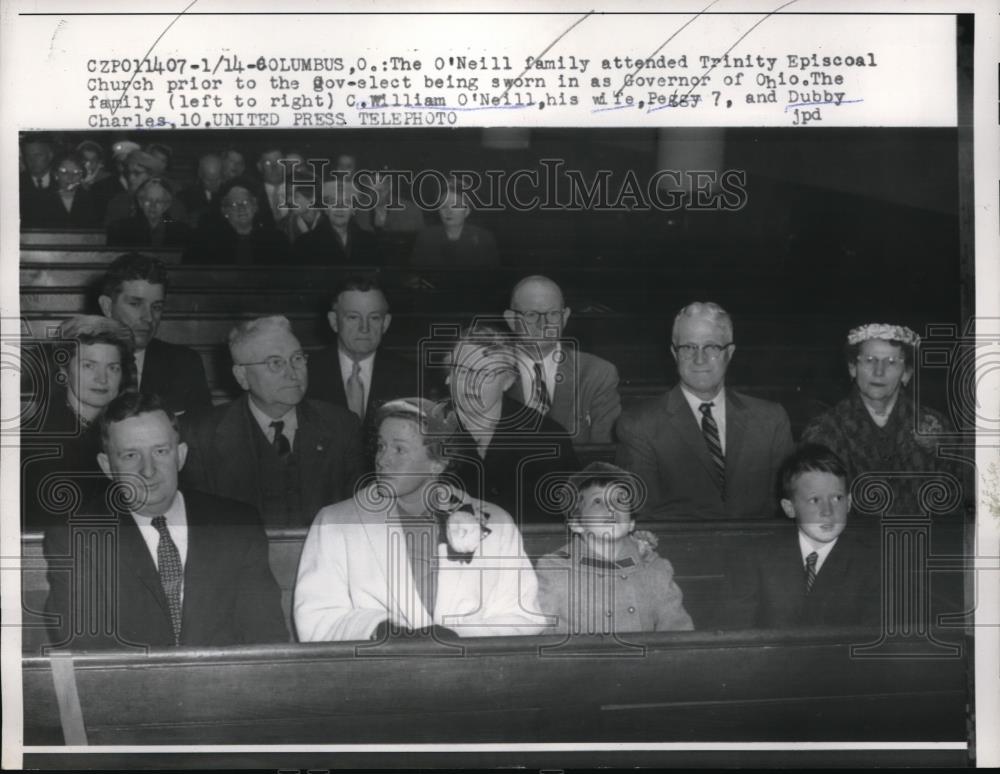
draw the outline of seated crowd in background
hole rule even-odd
[[[21,227],[39,229],[104,229],[108,245],[136,248],[183,248],[183,261],[197,264],[322,265],[378,265],[384,262],[385,245],[417,267],[488,267],[500,265],[495,237],[486,229],[466,222],[470,212],[469,201],[449,183],[439,194],[437,202],[426,205],[437,225],[426,225],[427,212],[415,203],[396,177],[372,178],[364,210],[358,208],[360,194],[351,181],[358,167],[355,156],[343,153],[330,160],[307,158],[298,151],[266,146],[250,169],[242,152],[234,148],[201,154],[190,177],[174,171],[171,148],[161,143],[139,144],[130,140],[117,141],[108,151],[90,138],[67,149],[45,134],[27,134],[21,142]],[[325,170],[327,177],[316,178],[317,170]]]

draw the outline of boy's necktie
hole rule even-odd
[[[806,557],[805,566],[805,574],[806,590],[807,594],[811,591],[817,576],[816,568],[818,557],[818,553],[813,551]]]

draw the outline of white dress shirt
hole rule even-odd
[[[810,538],[803,532],[799,529],[798,536],[803,568],[803,573],[805,572],[806,560],[809,554],[815,551],[818,556],[815,569],[817,576],[823,564],[837,542],[837,538],[827,543],[818,543]]]
[[[704,403],[709,402],[713,404],[711,412],[718,428],[720,444],[724,455],[726,450],[726,401],[724,387],[719,392],[712,400],[707,401],[693,394],[681,384],[681,390],[692,411],[699,429],[701,426],[703,415],[699,407]]]
[[[292,407],[286,414],[276,419],[271,417],[262,411],[250,396],[248,403],[252,415],[269,441],[273,444],[275,437],[275,428],[271,427],[271,422],[284,421],[283,434],[288,438],[290,448],[294,449],[294,440],[297,428],[297,415],[296,408]]]
[[[182,567],[186,566],[186,560],[188,552],[188,529],[185,503],[182,493],[178,490],[171,505],[163,515],[166,519],[167,529],[178,551]],[[158,570],[158,550],[160,534],[152,524],[153,517],[132,512],[131,514]],[[180,594],[183,602],[183,583]]]

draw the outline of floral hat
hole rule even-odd
[[[915,346],[919,344],[920,338],[913,330],[905,326],[887,324],[883,323],[871,323],[851,329],[848,334],[847,341],[849,345],[856,345],[868,340],[877,339],[897,341],[910,346]]]

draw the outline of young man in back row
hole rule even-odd
[[[781,506],[786,516],[795,521],[797,529],[766,537],[739,551],[728,566],[729,595],[720,622],[723,628],[790,628],[820,626],[878,626],[881,614],[881,557],[877,530],[865,526],[846,528],[851,505],[850,484],[844,463],[824,445],[806,444],[789,457],[778,473],[782,491]]]

